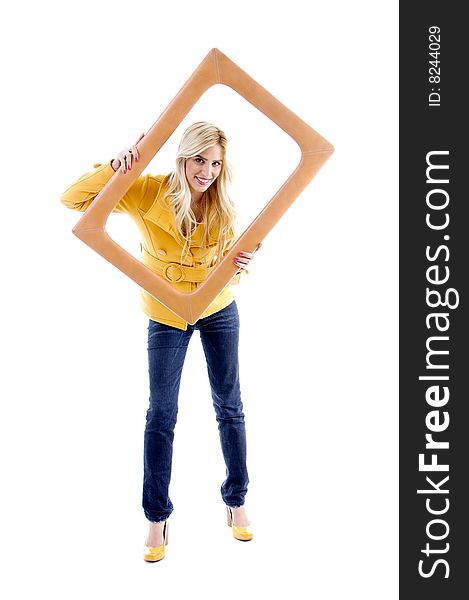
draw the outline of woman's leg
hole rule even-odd
[[[249,480],[246,463],[246,435],[243,408],[240,395],[240,388],[238,358],[239,326],[239,318],[236,304],[234,300],[230,305],[220,311],[198,321],[193,327],[199,329],[206,360],[212,395],[218,426],[222,450],[226,467],[226,478],[221,487],[221,495],[226,505],[234,507],[243,506]]]
[[[157,522],[167,519],[174,508],[168,494],[171,475],[174,430],[177,420],[179,388],[182,370],[187,349],[193,330],[191,326],[185,331],[150,320],[148,328],[148,356],[150,391],[149,407],[147,411],[144,439],[144,475],[142,504],[145,515],[149,521]]]

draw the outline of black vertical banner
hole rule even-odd
[[[400,429],[400,597],[404,599],[449,600],[469,597],[469,409],[469,396],[466,382],[469,378],[467,287],[469,251],[468,186],[465,180],[469,171],[468,107],[465,96],[469,57],[467,23],[462,14],[464,3],[427,1],[423,3],[401,3],[400,26]]]

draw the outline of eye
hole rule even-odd
[[[214,161],[214,163],[212,163],[213,165],[218,167],[219,165],[220,167],[221,163],[220,161]]]
[[[196,157],[195,160],[197,162],[202,163],[204,162],[202,158],[198,157]]]

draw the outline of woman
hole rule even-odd
[[[239,318],[233,294],[228,284],[193,326],[188,324],[141,288],[142,309],[149,318],[148,333],[148,348],[150,397],[144,437],[144,472],[142,505],[149,524],[149,532],[145,542],[144,559],[153,562],[163,559],[168,538],[168,518],[174,509],[168,493],[171,473],[173,440],[177,414],[179,385],[187,347],[194,330],[199,330],[207,364],[212,395],[226,468],[226,478],[221,487],[221,494],[227,510],[227,522],[237,540],[248,541],[253,537],[244,507],[244,502],[249,480],[246,465],[246,436],[243,409],[240,394],[238,363]],[[184,132],[178,150],[175,170],[167,176],[146,175],[139,177],[115,207],[114,212],[127,213],[135,220],[142,237],[142,262],[168,281],[179,291],[191,292],[204,280],[235,242],[236,210],[228,194],[231,172],[226,159],[227,140],[223,131],[208,122],[196,122]],[[136,144],[120,152],[116,158],[80,178],[63,195],[61,199],[64,206],[84,212],[117,169],[126,174],[139,159],[137,144],[143,134]],[[231,283],[237,283],[255,253],[241,251],[233,261],[239,269]]]

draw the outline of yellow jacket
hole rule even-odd
[[[169,282],[175,289],[186,293],[194,291],[209,273],[216,254],[216,239],[210,238],[208,247],[201,246],[202,225],[198,225],[194,233],[188,254],[184,258],[181,269],[181,253],[183,246],[175,230],[174,218],[166,196],[167,184],[167,176],[146,174],[138,178],[115,207],[113,212],[129,214],[136,224],[141,235],[142,263]],[[62,195],[61,202],[67,207],[81,212],[85,211],[97,195],[114,174],[110,163],[94,165],[94,170],[84,175],[71,185]],[[187,330],[187,323],[140,287],[142,311],[151,319],[183,330]],[[233,301],[234,297],[229,283],[209,306],[200,318],[206,317],[226,307]],[[230,283],[238,283],[241,275],[236,275]]]

